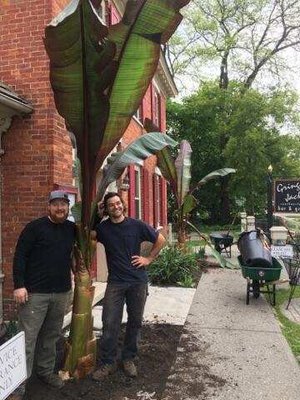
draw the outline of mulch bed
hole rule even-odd
[[[121,368],[114,374],[104,379],[102,383],[94,382],[90,377],[77,381],[68,381],[65,386],[60,390],[50,388],[33,377],[27,386],[26,400],[61,400],[65,399],[104,400],[142,400],[147,399],[156,400],[160,399],[165,387],[167,379],[176,356],[176,351],[183,328],[182,326],[171,325],[167,324],[157,324],[146,323],[143,327],[139,350],[139,357],[136,361],[139,373],[138,377],[133,379],[125,376]],[[124,331],[124,326],[122,329],[122,336]]]

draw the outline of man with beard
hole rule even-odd
[[[57,190],[50,193],[48,207],[48,215],[29,222],[21,233],[17,244],[13,264],[14,298],[18,306],[19,331],[25,331],[25,338],[27,373],[27,378],[31,376],[34,358],[35,358],[36,375],[41,381],[53,387],[62,388],[63,382],[59,376],[53,373],[56,355],[56,344],[61,332],[66,305],[69,298],[71,286],[71,259],[75,236],[75,224],[67,219],[69,212],[69,199],[65,192]],[[11,395],[11,399],[22,399],[25,392],[25,382]]]
[[[134,359],[137,354],[138,340],[142,323],[143,313],[148,290],[146,268],[156,257],[165,244],[165,238],[149,225],[139,220],[126,217],[124,204],[118,193],[112,192],[106,194],[103,201],[104,212],[110,217],[96,226],[97,240],[103,244],[105,248],[108,268],[108,282],[104,298],[102,318],[103,326],[103,333],[100,348],[100,353],[102,365],[93,375],[93,379],[99,381],[116,371],[116,363],[118,339],[122,316],[124,303],[126,304],[128,317],[122,355],[122,366],[125,374],[130,377],[137,377],[137,370]],[[153,242],[149,256],[140,256],[140,248],[143,241]]]

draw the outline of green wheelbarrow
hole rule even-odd
[[[247,281],[246,303],[248,306],[250,297],[250,293],[252,293],[254,298],[258,298],[261,293],[267,293],[269,297],[270,302],[274,307],[276,303],[276,281],[278,281],[280,277],[282,266],[280,262],[276,258],[272,257],[272,267],[266,267],[266,268],[251,266],[244,265],[242,262],[242,257],[238,255],[239,264],[241,268],[243,276]]]

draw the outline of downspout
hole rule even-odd
[[[2,254],[2,167],[0,170],[0,325],[2,328],[3,324],[3,285],[4,277],[2,265],[3,265]],[[2,148],[2,135],[7,131],[10,126],[11,122],[11,117],[0,117],[0,157],[4,154],[4,150]],[[2,336],[1,332],[0,331],[0,340]]]

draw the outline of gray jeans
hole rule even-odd
[[[66,307],[71,292],[63,293],[29,293],[29,300],[24,304],[20,306],[18,315],[19,323],[19,330],[25,332],[26,361],[27,365],[27,378],[31,376],[34,358],[36,365],[36,373],[40,375],[47,375],[53,372],[55,364],[56,354],[56,343],[60,336]]]

